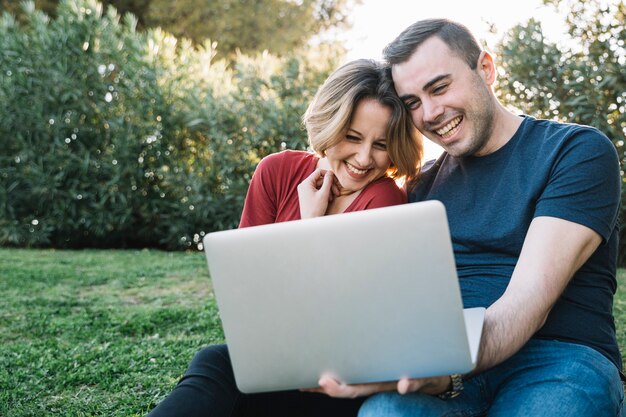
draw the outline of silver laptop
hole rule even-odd
[[[437,200],[212,233],[203,240],[213,286],[238,387],[243,392],[249,393],[315,387],[321,374],[328,374],[346,383],[361,383],[396,380],[402,377],[425,377],[469,372],[475,366],[484,314],[484,308],[463,310],[445,209]]]

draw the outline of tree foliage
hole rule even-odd
[[[503,102],[513,105],[527,114],[538,117],[594,126],[607,135],[613,142],[621,158],[622,168],[626,163],[626,149],[624,139],[626,132],[626,5],[623,1],[579,0],[545,0],[545,4],[550,4],[566,13],[566,24],[571,41],[559,45],[546,41],[540,22],[533,19],[510,30],[497,47],[496,53],[500,56],[502,75],[499,79],[497,91]],[[622,265],[626,259],[626,229],[621,236],[622,247],[620,251]],[[622,193],[622,219],[626,206],[626,193]]]
[[[22,12],[23,8],[23,2],[15,0],[0,0],[0,13],[7,12],[20,17],[25,16]],[[36,0],[32,3],[35,8],[42,11],[48,15],[54,16],[55,15],[59,0]]]
[[[237,226],[249,180],[259,158],[284,148],[306,148],[306,135],[301,126],[300,117],[316,89],[337,61],[329,54],[319,57],[297,55],[282,59],[265,53],[254,56],[240,55],[233,68],[215,58],[215,51],[209,43],[199,48],[157,29],[139,33],[135,30],[136,20],[128,14],[122,20],[113,7],[106,9],[94,0],[62,0],[53,20],[27,2],[22,24],[6,13],[0,18],[0,100],[4,105],[0,107],[0,245],[74,247],[109,247],[148,246],[175,249],[198,244],[203,233]]]
[[[117,9],[120,15],[131,12],[137,19],[138,29],[159,27],[179,38],[188,38],[197,44],[202,44],[208,39],[217,43],[217,50],[219,54],[232,59],[237,50],[248,54],[267,50],[274,54],[285,55],[301,47],[315,35],[331,28],[344,28],[348,26],[347,15],[353,4],[362,0],[176,0],[101,0],[105,6],[112,5]],[[36,0],[35,7],[53,16],[59,0]],[[11,13],[20,14],[19,2],[12,0],[0,0],[0,5]]]
[[[218,43],[218,51],[231,53],[238,49],[245,53],[267,50],[277,54],[285,54],[303,45],[314,35],[325,29],[345,25],[347,0],[304,0],[296,2],[287,0],[181,0],[174,2],[167,0],[151,0],[145,20],[149,26],[160,26],[178,36],[188,37],[197,42],[208,38]]]

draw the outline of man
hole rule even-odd
[[[593,128],[513,115],[500,104],[491,90],[497,73],[491,55],[481,49],[466,27],[443,19],[417,21],[384,49],[397,93],[405,103],[417,128],[446,151],[434,164],[426,166],[420,179],[409,187],[410,201],[441,199],[447,210],[465,307],[488,306],[477,367],[471,374],[351,386],[329,379],[320,380],[322,391],[334,396],[353,397],[387,391],[370,397],[361,408],[360,416],[480,416],[619,416],[624,395],[620,379],[621,357],[617,345],[612,311],[616,267],[621,174],[617,154],[608,138]]]

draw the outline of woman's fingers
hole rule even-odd
[[[300,208],[301,218],[306,218],[322,216],[326,213],[329,204],[333,196],[332,189],[335,176],[332,171],[316,169],[297,187]]]
[[[320,185],[319,190],[322,194],[326,194],[330,195],[331,188],[335,177],[332,171],[326,171],[322,173],[321,182],[321,187]]]

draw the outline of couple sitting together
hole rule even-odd
[[[511,114],[496,98],[492,89],[496,74],[495,62],[463,25],[442,18],[413,23],[384,49],[385,63],[357,59],[337,69],[320,88],[304,116],[312,152],[286,151],[268,156],[259,163],[250,185],[239,227],[245,227],[434,199],[446,206],[464,307],[487,307],[477,367],[468,374],[349,386],[330,378],[322,378],[316,392],[290,391],[243,395],[236,387],[227,346],[210,346],[197,353],[177,387],[149,414],[153,416],[621,416],[624,391],[620,377],[621,363],[612,311],[618,248],[618,214],[621,180],[617,152],[608,138],[594,128]],[[422,164],[421,134],[441,146],[444,151],[437,160]]]

